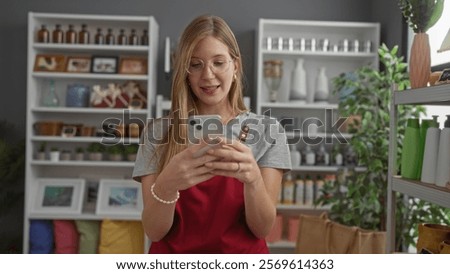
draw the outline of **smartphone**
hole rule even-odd
[[[188,122],[188,141],[189,145],[196,144],[200,144],[201,140],[203,140],[209,144],[209,145],[202,148],[194,153],[194,158],[200,157],[205,154],[207,150],[214,146],[218,144],[217,136],[224,136],[224,125],[222,124],[221,115],[194,115],[189,117]]]

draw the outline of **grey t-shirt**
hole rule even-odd
[[[226,125],[225,132],[225,138],[232,139],[238,139],[242,127],[246,124],[249,128],[249,132],[245,144],[250,147],[255,159],[260,167],[269,167],[283,170],[285,172],[291,169],[290,154],[286,136],[283,128],[275,118],[256,114],[251,112],[244,112],[236,117]],[[163,137],[167,132],[169,124],[169,119],[157,119],[153,122],[148,124],[144,132],[133,171],[133,179],[140,182],[142,176],[153,174],[157,172],[159,157],[155,156],[156,147],[160,144]]]

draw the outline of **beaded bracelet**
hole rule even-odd
[[[177,196],[174,200],[170,201],[167,201],[162,199],[155,194],[154,189],[155,184],[154,183],[151,187],[151,193],[154,198],[159,202],[166,204],[172,204],[176,203],[180,196],[180,194],[177,190]]]

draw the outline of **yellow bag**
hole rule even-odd
[[[352,227],[340,224],[336,222],[329,220],[326,213],[322,213],[320,216],[300,215],[300,219],[298,235],[296,246],[296,253],[311,254],[366,254],[385,253],[386,249],[386,233],[384,232],[365,230],[354,226]]]

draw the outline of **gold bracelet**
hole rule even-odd
[[[156,195],[154,191],[154,187],[156,184],[154,183],[151,187],[151,193],[154,198],[159,202],[166,204],[172,204],[176,203],[180,196],[180,194],[178,190],[177,192],[177,196],[174,200],[170,201],[167,201],[162,199]]]

